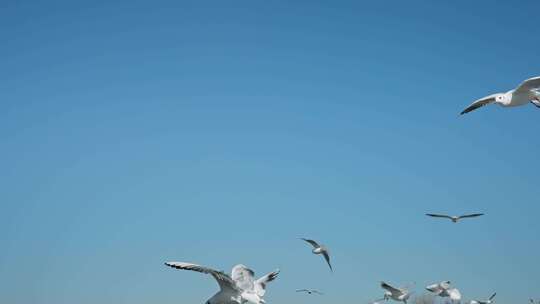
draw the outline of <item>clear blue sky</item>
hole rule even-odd
[[[416,281],[418,294],[424,285],[444,279],[452,280],[467,299],[486,297],[497,290],[499,303],[522,303],[538,294],[540,266],[538,262],[540,142],[540,110],[532,106],[509,109],[490,106],[461,117],[457,114],[474,99],[514,87],[524,79],[540,74],[539,1],[528,1],[380,1],[370,4],[357,1],[140,1],[38,2],[9,0],[0,2],[0,170],[0,241],[0,302],[13,304],[202,303],[218,289],[211,277],[165,268],[164,260],[191,261],[229,271],[234,264],[244,263],[261,274],[280,267],[280,278],[269,287],[267,303],[363,303],[381,295],[380,279],[399,285]],[[331,275],[321,257],[310,254],[310,248],[297,237],[316,238],[331,248],[335,273]],[[467,213],[479,211],[488,215],[456,225],[424,217],[425,212]],[[295,288],[323,289],[328,296],[310,299],[294,293]]]

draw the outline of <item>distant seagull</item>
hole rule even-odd
[[[452,283],[449,281],[444,281],[439,283],[438,283],[427,286],[426,289],[431,292],[438,296],[443,297],[448,297],[453,301],[460,301],[461,299],[461,295],[460,291],[456,288],[452,288],[450,284]]]
[[[212,275],[220,287],[220,291],[210,298],[205,304],[242,304],[246,302],[250,302],[256,304],[263,304],[266,302],[261,298],[264,296],[267,283],[272,281],[277,277],[279,270],[270,273],[254,281],[254,272],[250,269],[243,265],[237,265],[233,268],[231,276],[228,275],[221,271],[190,263],[178,262],[166,262],[165,265],[178,269],[186,270],[190,270]]]
[[[488,298],[489,299],[484,301],[478,300],[474,300],[470,301],[470,304],[491,304],[495,301],[493,300],[496,295],[496,292],[495,292]]]
[[[471,105],[461,112],[461,115],[467,113],[491,103],[499,104],[504,107],[509,107],[525,105],[530,102],[535,106],[540,108],[540,77],[533,77],[522,82],[517,88],[504,93],[498,93],[487,96],[474,101]]]
[[[432,214],[428,213],[427,216],[441,218],[446,218],[452,220],[452,222],[456,223],[460,220],[465,218],[469,218],[478,217],[484,215],[483,213],[470,214],[458,216],[453,216],[438,214]]]
[[[405,288],[396,288],[384,282],[381,282],[381,287],[386,290],[387,290],[384,295],[384,300],[392,299],[399,302],[403,302],[406,304],[410,296],[410,291]]]
[[[330,261],[330,258],[328,249],[323,245],[319,245],[316,241],[308,239],[302,238],[301,239],[307,242],[313,246],[315,248],[311,251],[315,254],[322,254],[324,257],[331,271],[333,271]]]
[[[298,289],[300,290],[296,290],[296,292],[304,292],[308,294],[316,294],[323,295],[323,293],[318,291],[319,290],[309,289]]]

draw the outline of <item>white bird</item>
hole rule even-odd
[[[453,301],[460,301],[461,299],[461,295],[460,291],[456,288],[452,288],[450,284],[452,283],[449,281],[444,281],[442,282],[433,284],[426,287],[427,290],[441,297],[448,297]]]
[[[453,222],[456,223],[460,220],[465,218],[469,218],[478,217],[484,215],[483,213],[470,214],[458,216],[452,216],[440,214],[436,214],[428,213],[427,216],[441,218],[445,218],[449,219]]]
[[[525,80],[516,88],[504,93],[497,93],[479,99],[475,101],[469,106],[461,112],[461,115],[465,114],[491,103],[499,104],[504,107],[509,107],[525,105],[530,102],[535,106],[540,108],[540,76]]]
[[[316,294],[323,295],[323,293],[317,290],[311,289],[299,289],[295,291],[298,292],[304,292],[308,294]]]
[[[301,239],[307,242],[313,246],[314,248],[313,247],[312,253],[317,254],[322,254],[324,257],[331,271],[333,272],[333,269],[330,262],[330,258],[328,249],[323,245],[319,245],[316,241],[308,239],[302,238]]]
[[[493,300],[496,295],[496,292],[494,292],[487,300],[481,301],[483,300],[474,300],[470,301],[470,304],[491,304],[495,301]]]
[[[206,267],[190,263],[178,262],[166,262],[165,265],[178,269],[186,270],[190,270],[212,275],[221,289],[204,304],[242,304],[246,302],[257,304],[265,303],[262,297],[264,296],[267,283],[274,280],[277,277],[279,270],[270,273],[254,281],[254,272],[242,264],[234,266],[230,276],[223,272]]]
[[[406,304],[410,296],[410,292],[408,289],[404,288],[396,288],[384,282],[381,282],[381,287],[386,290],[387,290],[384,295],[384,300],[392,299],[399,302],[403,302]]]

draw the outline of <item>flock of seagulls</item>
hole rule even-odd
[[[242,264],[234,266],[230,275],[218,270],[195,264],[182,262],[166,262],[165,265],[177,269],[194,271],[211,275],[218,283],[220,290],[204,303],[207,304],[243,304],[247,303],[258,304],[265,304],[264,296],[266,292],[267,284],[275,280],[280,272],[276,270],[256,279],[254,271]],[[475,101],[461,112],[462,115],[470,112],[489,104],[496,104],[506,107],[520,106],[531,103],[540,109],[540,76],[525,80],[516,88],[506,92],[493,94],[479,99]],[[369,304],[377,304],[381,301],[392,300],[406,304],[412,293],[409,287],[395,287],[385,282],[379,283],[384,292],[383,298],[374,301]],[[451,281],[444,281],[426,286],[426,290],[436,296],[449,299],[454,303],[460,303],[462,296],[460,291],[451,285]],[[313,247],[312,254],[323,256],[331,272],[333,272],[328,248],[311,239],[300,238]],[[463,219],[475,218],[484,215],[483,213],[464,214],[459,216],[442,214],[426,213],[428,217],[448,219],[455,223]],[[468,304],[493,304],[496,293],[493,293],[487,300],[471,300]],[[323,295],[320,291],[313,289],[299,289],[295,291],[299,293]],[[540,304],[540,301],[530,299],[530,304]]]

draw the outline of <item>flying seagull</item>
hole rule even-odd
[[[316,294],[323,295],[323,293],[317,290],[311,289],[299,289],[295,291],[298,292],[304,292],[308,294]]]
[[[428,213],[427,216],[441,218],[445,218],[449,219],[453,222],[456,223],[460,220],[466,218],[471,218],[480,216],[484,215],[483,213],[479,213],[463,215],[459,216],[452,216],[440,214],[434,214]]]
[[[302,238],[301,239],[307,242],[313,246],[315,248],[311,251],[315,254],[322,254],[324,257],[331,271],[333,272],[333,269],[330,262],[330,258],[328,249],[323,245],[319,245],[316,241],[308,239]]]
[[[196,264],[180,262],[166,262],[165,265],[178,269],[186,270],[190,270],[212,275],[220,287],[220,291],[210,298],[205,304],[241,304],[248,302],[255,304],[265,304],[263,297],[266,291],[266,284],[272,281],[277,277],[279,270],[270,273],[256,280],[254,278],[254,271],[243,265],[236,265],[232,270],[231,276],[227,275],[226,273],[202,266]]]
[[[465,114],[491,103],[499,104],[504,107],[509,107],[525,105],[530,102],[537,107],[540,108],[540,76],[531,78],[524,81],[516,88],[504,93],[497,93],[479,99],[475,101],[469,106],[461,112],[461,115]]]
[[[450,284],[452,283],[449,281],[444,281],[442,282],[433,284],[426,287],[427,290],[433,293],[438,296],[443,297],[448,297],[453,301],[460,301],[461,299],[461,295],[460,291],[456,288],[452,288]]]
[[[496,292],[495,292],[487,299],[489,300],[480,301],[482,300],[474,300],[470,301],[470,304],[491,304],[495,301],[493,300],[496,295]]]
[[[392,299],[399,302],[403,302],[406,304],[410,296],[410,291],[405,288],[396,288],[390,285],[383,281],[382,283],[381,281],[381,287],[386,290],[387,290],[384,295],[384,300]]]

